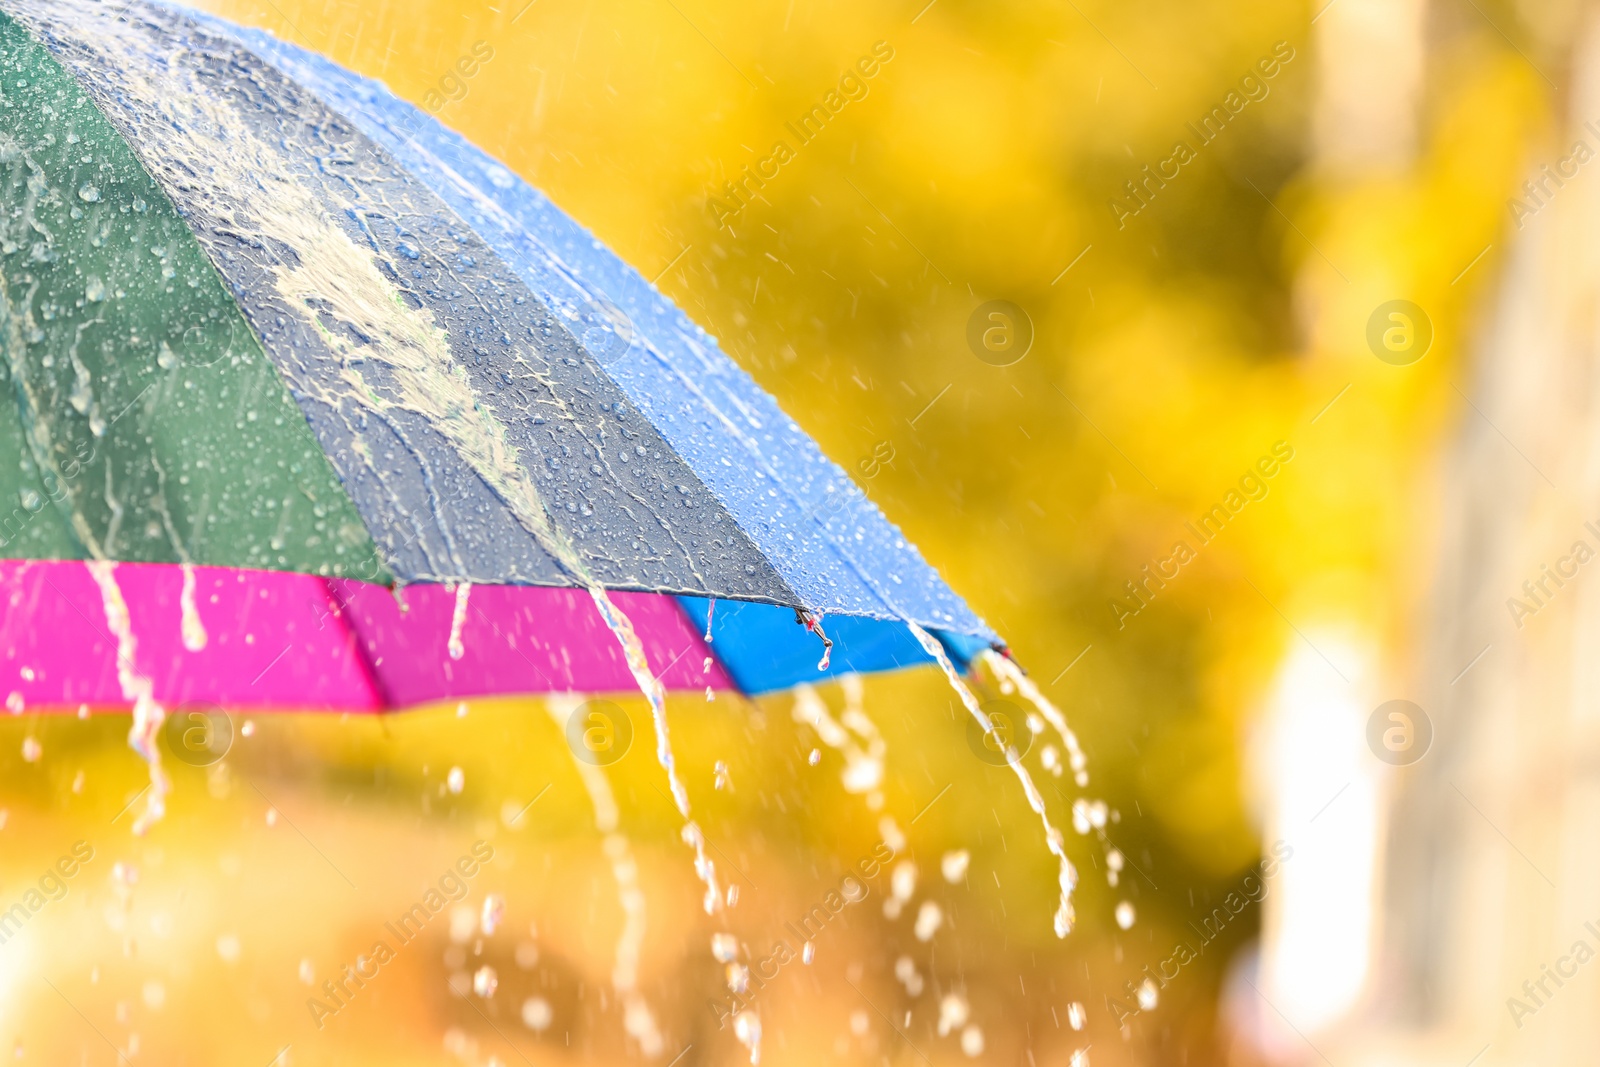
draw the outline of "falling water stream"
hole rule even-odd
[[[185,649],[190,652],[198,652],[204,650],[208,643],[208,635],[198,610],[196,599],[196,573],[193,564],[185,562],[181,566],[183,584],[180,596],[181,620],[181,638]]]
[[[978,657],[1001,682],[1007,692],[1014,688],[1035,707],[1058,733],[1069,754],[1069,762],[1076,784],[1081,787],[1088,785],[1087,759],[1074,732],[1070,728],[1063,714],[1042,693],[1034,682],[1010,659],[994,651],[986,650]]]
[[[573,762],[590,797],[596,829],[602,836],[602,846],[610,863],[625,921],[616,948],[612,984],[623,1007],[625,1031],[636,1040],[642,1053],[650,1059],[660,1055],[664,1045],[653,1010],[638,988],[639,957],[646,932],[646,897],[639,883],[638,870],[628,838],[618,831],[618,812],[612,791],[602,768],[575,758]],[[584,698],[574,693],[547,697],[546,710],[562,729]]]
[[[117,673],[122,696],[133,703],[133,720],[129,735],[129,744],[148,764],[151,782],[144,811],[134,823],[134,833],[142,835],[165,815],[165,798],[170,789],[170,781],[162,767],[157,737],[165,718],[165,709],[154,699],[152,681],[137,670],[136,662],[137,640],[133,632],[129,609],[115,576],[116,563],[103,560],[86,561],[86,567],[99,589],[107,624],[117,643]]]
[[[456,586],[450,633],[447,647],[450,658],[454,660],[461,660],[465,654],[465,648],[463,640],[463,629],[467,614],[472,586],[470,582],[463,581]]]
[[[589,590],[604,620],[622,647],[631,673],[650,705],[657,739],[656,757],[665,771],[675,804],[685,822],[680,835],[694,850],[696,871],[706,888],[702,906],[708,915],[714,913],[722,904],[714,865],[706,854],[704,835],[692,817],[688,793],[677,773],[668,731],[665,690],[661,682],[650,670],[643,646],[630,620],[613,604],[603,587],[592,585]]]
[[[1050,821],[1043,798],[1014,749],[1007,749],[1006,761],[1019,779],[1030,806],[1043,823],[1048,848],[1059,860],[1060,903],[1054,918],[1054,928],[1058,938],[1064,938],[1074,928],[1075,916],[1071,897],[1077,885],[1077,873],[1064,850],[1064,836]],[[992,728],[977,699],[962,679],[940,642],[916,623],[908,621],[907,625],[925,651],[937,661],[953,689],[969,712],[988,735]]]

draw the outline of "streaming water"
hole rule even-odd
[[[637,865],[628,838],[618,831],[618,812],[609,783],[601,767],[574,758],[573,763],[591,800],[596,829],[602,836],[602,846],[610,863],[624,917],[624,924],[616,947],[612,983],[623,1009],[625,1031],[637,1042],[640,1050],[648,1058],[658,1057],[665,1046],[654,1013],[638,987],[638,964],[646,929],[646,898],[639,882]],[[547,697],[546,710],[562,730],[584,698],[573,693]]]
[[[193,565],[186,562],[181,565],[183,583],[180,595],[182,643],[188,652],[201,652],[208,644],[208,635],[199,613],[196,601],[196,573]]]
[[[712,624],[716,603],[715,598],[711,598],[708,603],[707,618],[704,639],[708,645],[713,642]],[[708,658],[707,662],[709,666],[710,661]]]
[[[603,588],[592,584],[589,591],[603,619],[621,645],[631,673],[650,705],[657,739],[656,757],[665,771],[675,804],[684,821],[681,836],[694,850],[696,872],[706,888],[703,905],[707,914],[713,914],[722,904],[714,866],[706,853],[703,833],[693,819],[687,791],[677,773],[668,730],[665,688],[650,670],[643,646],[630,620],[613,603]]]
[[[116,563],[90,559],[85,566],[99,589],[107,624],[117,644],[117,675],[123,697],[133,703],[133,720],[129,735],[129,744],[147,763],[151,780],[144,812],[136,819],[133,828],[135,834],[142,835],[165,815],[165,798],[170,789],[170,780],[162,768],[157,736],[165,718],[165,711],[154,698],[152,681],[138,671],[136,663],[137,640],[133,632],[129,609],[115,577]]]
[[[1048,849],[1059,859],[1059,906],[1054,918],[1054,928],[1058,938],[1064,938],[1073,928],[1075,916],[1071,897],[1077,885],[1077,872],[1065,853],[1063,835],[1051,824],[1042,796],[1014,750],[1008,750],[1007,761],[1020,781],[1030,806],[1043,823]],[[925,651],[937,661],[953,689],[969,712],[986,732],[991,728],[975,696],[961,678],[943,647],[935,638],[916,623],[907,621],[907,625]]]
[[[448,653],[451,659],[458,660],[464,658],[465,650],[462,633],[467,614],[472,586],[470,582],[463,581],[455,587],[455,595],[448,646]]]
[[[983,662],[1008,691],[1013,687],[1039,711],[1060,736],[1066,748],[1076,784],[1082,787],[1088,785],[1087,760],[1076,736],[1068,724],[1064,714],[1045,697],[1034,682],[1009,658],[990,650],[984,650],[978,658]]]

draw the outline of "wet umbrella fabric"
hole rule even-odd
[[[0,422],[0,556],[42,562],[4,568],[3,637],[67,638],[97,651],[17,683],[31,703],[92,702],[115,692],[115,640],[100,626],[79,559],[121,559],[130,614],[142,628],[170,622],[185,585],[213,643],[208,653],[173,645],[173,668],[158,675],[156,698],[356,710],[485,693],[626,688],[629,670],[584,587],[614,589],[664,684],[762,692],[817,678],[818,640],[795,623],[795,608],[820,613],[839,645],[829,672],[879,670],[929,660],[904,622],[929,628],[960,663],[997,640],[815,443],[683,313],[529,185],[380,86],[266,35],[165,6],[0,0],[6,108],[0,109],[0,176],[10,210],[0,224],[0,343],[20,418]],[[475,585],[461,635],[470,660],[441,657],[457,583]],[[284,656],[239,692],[266,652]],[[381,584],[409,585],[404,612]]]

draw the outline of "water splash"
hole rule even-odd
[[[463,581],[456,586],[454,604],[448,646],[448,654],[452,660],[461,660],[465,654],[462,632],[466,620],[472,586],[470,582]]]
[[[850,704],[843,716],[867,744],[865,750],[843,723],[834,718],[814,687],[803,683],[795,687],[795,703],[791,714],[795,721],[811,727],[825,744],[844,755],[845,765],[841,778],[844,789],[851,794],[868,794],[880,785],[883,779],[886,745],[875,726],[860,708],[861,686],[859,675],[845,675],[855,684],[845,691]]]
[[[656,757],[666,773],[674,802],[684,822],[681,836],[694,850],[696,872],[706,888],[703,905],[707,914],[713,914],[722,904],[714,866],[706,854],[703,833],[693,818],[687,791],[677,773],[668,731],[665,690],[659,679],[650,670],[643,646],[630,620],[613,603],[604,589],[598,585],[590,585],[589,591],[603,619],[621,645],[630,670],[642,692],[650,704],[657,741]]]
[[[1008,693],[1012,686],[1039,711],[1060,736],[1067,750],[1069,762],[1077,785],[1083,787],[1088,785],[1087,760],[1075,735],[1062,712],[1042,694],[1035,683],[1009,658],[991,650],[984,650],[978,657],[999,680]]]
[[[641,949],[646,932],[646,897],[639,884],[638,871],[629,840],[618,831],[618,810],[608,781],[601,767],[574,758],[573,763],[591,800],[596,829],[602,836],[602,846],[610,863],[624,917],[623,928],[618,940],[611,981],[623,1008],[625,1030],[637,1042],[642,1053],[650,1059],[661,1054],[664,1042],[649,1004],[638,988],[638,968]],[[562,730],[584,698],[577,695],[553,695],[546,700],[546,710]]]
[[[1064,851],[1063,836],[1050,821],[1042,796],[1014,749],[1007,752],[1007,761],[1021,784],[1030,806],[1043,824],[1048,848],[1059,860],[1059,905],[1054,918],[1054,929],[1058,938],[1065,938],[1075,924],[1075,915],[1071,898],[1077,884],[1077,872]],[[943,647],[936,639],[916,623],[908,621],[907,626],[927,653],[935,659],[945,674],[951,686],[969,712],[986,732],[991,728],[975,696],[961,678]]]
[[[181,632],[183,647],[190,652],[198,652],[204,650],[208,643],[208,635],[199,613],[196,601],[196,573],[193,564],[185,562],[181,564],[183,582],[180,596],[181,618]]]
[[[86,561],[86,567],[100,592],[107,625],[117,642],[117,675],[123,697],[133,703],[133,721],[129,735],[129,744],[148,764],[151,782],[144,812],[136,820],[132,829],[136,835],[142,835],[165,815],[165,798],[170,790],[170,780],[162,768],[157,736],[165,718],[165,710],[154,698],[152,680],[139,672],[136,665],[137,640],[133,632],[129,609],[115,577],[116,563],[103,560]]]

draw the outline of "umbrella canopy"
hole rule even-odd
[[[20,700],[106,703],[118,686],[120,635],[101,612],[106,583],[70,561],[115,561],[158,699],[358,710],[482,693],[619,689],[637,667],[605,630],[631,623],[651,672],[665,685],[780,689],[823,673],[873,671],[933,660],[907,622],[932,632],[958,666],[997,640],[885,517],[714,341],[650,284],[521,179],[383,87],[267,35],[192,12],[142,2],[0,0],[0,346],[19,418],[0,420],[0,557],[39,562],[0,569],[10,593],[0,627],[18,667]],[[797,611],[824,617],[838,648],[826,671]],[[75,653],[37,667],[72,636]],[[402,607],[382,586],[412,586]]]

